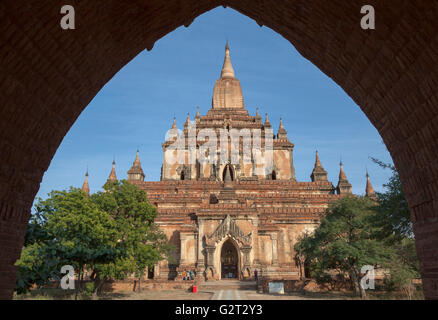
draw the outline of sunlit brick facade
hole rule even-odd
[[[252,117],[245,108],[241,86],[234,73],[227,44],[221,76],[215,83],[211,108],[205,116],[200,116],[198,108],[194,121],[187,117],[183,130],[177,130],[175,120],[163,145],[163,164],[161,172],[161,181],[145,181],[138,154],[128,174],[128,180],[146,192],[150,202],[158,208],[157,222],[168,238],[177,248],[175,263],[171,264],[163,260],[154,267],[154,277],[158,279],[174,279],[180,271],[194,269],[200,279],[251,278],[256,268],[260,276],[287,279],[295,279],[304,274],[304,270],[295,257],[294,246],[303,232],[310,232],[318,225],[320,214],[324,212],[330,202],[345,194],[351,193],[351,188],[341,164],[339,185],[335,187],[327,179],[327,173],[324,169],[317,152],[314,168],[310,176],[311,182],[296,182],[293,160],[293,143],[289,140],[282,121],[276,135],[272,133],[272,128],[267,116],[263,122],[258,112]],[[203,140],[198,139],[193,150],[189,151],[189,128],[195,128],[196,132],[208,128],[219,134],[222,129],[228,132],[234,129],[259,129],[261,133],[262,158],[267,134],[273,134],[272,145],[273,164],[269,169],[256,170],[257,162],[253,158],[249,164],[242,160],[242,144],[239,150],[240,157],[237,163],[219,161],[220,148],[218,137],[217,160],[213,162],[201,163],[200,158]],[[186,138],[181,162],[168,162],[169,157],[175,156],[176,151],[169,148],[179,137]],[[195,161],[189,162],[190,152],[195,155]]]

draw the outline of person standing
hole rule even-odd
[[[258,272],[256,268],[254,271],[254,277],[255,281],[258,281]]]

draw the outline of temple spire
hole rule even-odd
[[[338,194],[352,194],[352,186],[349,182],[343,168],[343,164],[341,160],[340,163],[340,168],[338,185],[336,189]]]
[[[280,139],[287,139],[287,132],[284,127],[283,122],[281,117],[280,119],[280,123],[279,128],[277,134],[277,138]]]
[[[134,162],[130,170],[128,170],[128,181],[144,181],[145,176],[143,170],[142,170],[140,161],[139,156],[139,150],[137,149],[136,157]]]
[[[314,167],[316,168],[317,167],[322,167],[322,164],[321,164],[318,150],[316,150],[316,154],[315,165]]]
[[[241,85],[239,80],[235,76],[234,70],[231,63],[229,47],[227,43],[225,50],[225,56],[220,78],[216,82],[213,91],[212,104],[212,108],[217,110],[232,109],[244,109],[244,102]]]
[[[366,196],[369,197],[375,197],[375,192],[371,183],[370,180],[369,175],[367,170],[366,173]]]
[[[199,106],[198,105],[195,117],[195,120],[198,121],[200,120]]]
[[[190,117],[189,113],[187,113],[187,117],[184,125],[184,127],[186,130],[191,123]]]
[[[166,141],[169,141],[174,140],[178,138],[178,131],[176,123],[176,117],[173,118],[173,123],[171,128],[167,133],[166,137]]]
[[[268,118],[268,114],[266,112],[265,116],[265,120],[264,127],[267,128],[271,128],[271,125]]]
[[[88,179],[88,167],[85,175],[85,179],[82,187],[82,191],[84,191],[88,196],[90,193],[90,191]]]
[[[225,55],[224,62],[221,73],[221,78],[234,78],[235,74],[231,63],[229,46],[227,41],[225,49]]]
[[[319,181],[327,181],[327,173],[324,169],[321,163],[319,155],[319,153],[316,149],[315,163],[314,168],[311,174],[311,178],[312,182]]]
[[[339,180],[347,180],[346,174],[345,173],[343,169],[343,165],[342,161],[340,161],[340,165]]]
[[[140,160],[139,157],[139,151],[137,148],[136,157],[133,165],[136,166],[141,166]]]
[[[255,117],[257,122],[261,122],[261,117],[259,113],[259,108],[256,108],[256,116]]]
[[[113,159],[111,172],[110,173],[109,178],[108,176],[108,181],[116,181],[117,179],[115,169],[115,159]]]

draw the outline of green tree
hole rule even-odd
[[[120,259],[107,266],[97,265],[94,266],[95,276],[105,281],[110,278],[125,277],[130,274],[135,274],[139,279],[139,287],[141,290],[141,280],[147,268],[151,268],[159,261],[165,259],[169,259],[170,253],[174,250],[173,246],[169,244],[165,235],[156,225],[154,221],[158,213],[156,208],[147,201],[146,193],[138,188],[135,184],[131,184],[125,180],[119,181],[111,181],[104,185],[104,192],[99,192],[91,196],[93,202],[103,211],[107,212],[114,220],[117,225],[119,244],[123,249],[126,254],[125,259]]]
[[[57,279],[60,270],[59,259],[53,257],[47,257],[42,255],[42,248],[46,242],[50,240],[49,236],[42,226],[43,224],[43,217],[37,212],[31,216],[26,232],[20,259],[16,262],[17,270],[17,278],[15,291],[19,294],[27,293],[33,285],[40,287],[46,284],[49,279]]]
[[[416,289],[412,281],[420,277],[419,264],[415,248],[415,243],[414,239],[406,237],[397,243],[393,244],[396,254],[393,260],[389,262],[390,277],[385,280],[388,290],[396,289],[404,293],[408,299],[412,299],[413,294]]]
[[[329,273],[335,271],[341,274],[348,274],[350,280],[356,291],[364,299],[366,294],[361,285],[361,268],[366,265],[383,266],[393,257],[394,251],[375,236],[380,232],[380,228],[374,225],[376,203],[365,197],[348,196],[340,199],[330,205],[326,212],[321,218],[321,223],[314,233],[306,235],[295,246],[296,253],[310,262],[312,274],[318,279],[326,279],[330,277]]]
[[[394,260],[390,264],[391,277],[386,281],[391,285],[389,287],[405,292],[406,296],[410,299],[414,290],[413,279],[420,277],[420,270],[415,245],[415,241],[413,233],[409,207],[403,191],[399,175],[393,164],[384,163],[376,158],[370,158],[382,168],[391,170],[392,173],[387,183],[383,185],[385,191],[376,193],[379,200],[379,206],[376,207],[378,213],[375,223],[381,227],[380,239],[384,240],[387,244],[393,247],[396,253]]]
[[[69,191],[52,191],[47,200],[38,199],[36,207],[38,223],[31,223],[28,234],[29,245],[25,247],[21,257],[17,264],[23,270],[36,268],[40,277],[32,280],[41,284],[46,283],[51,279],[58,280],[61,276],[60,269],[63,264],[72,265],[77,271],[79,280],[83,280],[84,272],[86,266],[98,263],[107,263],[122,255],[122,250],[118,248],[116,240],[117,232],[116,224],[109,214],[98,208],[82,190],[71,187]],[[18,283],[22,286],[21,282],[29,281],[19,276]],[[79,286],[76,286],[76,299],[78,294]]]
[[[388,182],[383,185],[385,192],[375,192],[379,200],[379,204],[378,209],[380,213],[380,223],[383,228],[381,234],[383,238],[387,238],[397,242],[406,237],[413,238],[412,224],[410,218],[410,212],[407,201],[405,197],[399,175],[394,166],[394,165],[385,163],[375,158],[370,159],[382,168],[391,170],[392,174],[389,179]]]
[[[103,191],[89,197],[82,190],[73,188],[68,191],[52,191],[46,200],[39,199],[35,207],[36,211],[28,227],[25,246],[18,262],[19,276],[17,282],[17,292],[22,293],[27,291],[33,284],[44,285],[50,280],[59,280],[61,276],[60,271],[62,265],[70,264],[75,267],[79,280],[83,280],[85,271],[90,272],[93,283],[92,294],[95,298],[105,281],[110,279],[121,280],[134,273],[140,280],[148,267],[152,268],[156,262],[166,258],[175,249],[168,242],[164,233],[159,230],[154,221],[157,215],[157,209],[149,203],[144,192],[135,185],[124,180],[106,183]]]

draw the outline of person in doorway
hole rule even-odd
[[[258,281],[258,272],[256,268],[254,271],[254,277],[255,281]]]

